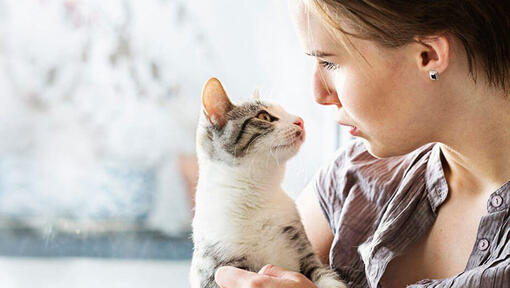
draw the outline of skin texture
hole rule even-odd
[[[337,121],[340,125],[355,126],[370,153],[379,158],[406,154],[430,142],[439,142],[444,156],[443,167],[449,188],[449,196],[438,212],[438,219],[429,233],[401,257],[391,262],[383,278],[383,287],[402,287],[422,278],[443,278],[462,272],[473,246],[480,217],[486,213],[485,207],[490,194],[510,179],[510,101],[503,89],[489,86],[480,67],[475,67],[476,83],[469,73],[466,55],[458,40],[452,36],[440,34],[415,37],[423,43],[413,43],[397,48],[384,48],[372,41],[359,39],[347,36],[352,44],[348,49],[331,34],[317,15],[300,0],[289,0],[289,8],[304,52],[317,60],[313,77],[315,101],[322,105],[334,105],[337,109]],[[302,288],[315,286],[307,281],[292,283],[285,271],[277,270],[271,276],[265,275],[265,270],[255,274],[225,268],[217,271],[217,281],[223,288],[254,287],[289,287]],[[314,198],[308,188],[298,203],[306,230],[316,251],[322,259],[326,259],[332,236],[317,202],[302,200]],[[439,71],[439,81],[430,81],[429,70]],[[409,271],[414,271],[410,277],[400,277]],[[455,219],[466,219],[461,226]],[[332,63],[327,65],[331,70],[323,66],[324,62]],[[464,235],[461,240],[455,235]]]

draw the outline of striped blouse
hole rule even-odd
[[[319,199],[320,204],[334,235],[329,257],[331,265],[349,284],[353,288],[364,287],[377,288],[386,266],[390,261],[429,230],[437,217],[437,210],[447,197],[448,189],[441,163],[441,152],[439,144],[429,144],[403,156],[378,159],[369,154],[360,140],[355,140],[337,154],[332,162],[321,169],[316,176],[314,187]],[[477,239],[464,272],[448,279],[425,279],[407,287],[494,287],[501,288],[510,287],[510,180],[490,195],[487,206],[488,213],[482,217],[477,234]]]

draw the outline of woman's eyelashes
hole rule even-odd
[[[260,111],[256,116],[257,119],[263,120],[269,122],[273,122],[278,120],[278,118],[271,115],[266,111],[262,110],[264,111]]]
[[[339,65],[337,64],[322,60],[319,60],[319,64],[321,65],[328,70],[334,70],[338,69]]]

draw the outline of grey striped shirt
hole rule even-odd
[[[439,144],[428,144],[407,155],[389,158],[377,159],[369,154],[360,140],[355,140],[337,154],[334,160],[318,172],[314,186],[322,209],[334,234],[334,238],[329,255],[331,266],[345,278],[352,288],[365,287],[376,288],[389,261],[398,255],[410,244],[416,241],[430,229],[436,218],[436,211],[447,197],[448,189],[441,164],[441,152]],[[477,239],[464,272],[448,279],[426,279],[407,287],[494,287],[501,288],[510,287],[510,180],[490,195],[487,206],[488,212],[482,219],[477,233]]]

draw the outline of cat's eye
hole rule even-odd
[[[271,122],[271,118],[269,114],[265,112],[262,112],[258,114],[257,118],[263,120],[270,122]]]
[[[262,111],[257,114],[256,118],[266,121],[271,122],[278,120],[278,118],[271,116],[268,112],[264,111]]]

